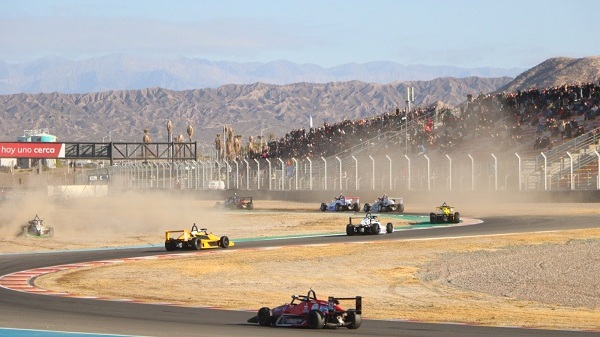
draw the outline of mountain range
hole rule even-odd
[[[277,61],[265,63],[242,63],[185,58],[171,59],[155,59],[121,55],[110,55],[102,57],[82,60],[70,60],[62,58],[46,58],[22,64],[10,64],[0,61],[0,94],[37,93],[86,93],[113,90],[133,90],[158,87],[177,91],[220,87],[229,84],[250,84],[258,82],[281,85],[297,83],[322,83],[356,81],[385,84],[394,82],[423,81],[447,77],[463,78],[470,77],[513,77],[526,69],[476,68],[463,68],[447,66],[406,65],[390,62],[373,62],[362,64],[352,63],[326,68],[313,64],[298,64],[286,61]]]
[[[353,120],[372,117],[406,107],[406,94],[408,86],[414,88],[415,98],[412,107],[427,106],[441,102],[453,105],[465,100],[467,95],[490,92],[508,83],[512,78],[486,78],[470,77],[462,79],[450,78],[389,84],[375,84],[356,81],[319,84],[311,83],[301,83],[282,85],[259,83],[245,85],[231,84],[213,88],[176,91],[157,87],[138,90],[114,90],[82,94],[47,93],[43,94],[17,94],[0,96],[0,131],[4,139],[14,140],[26,130],[47,128],[62,141],[141,141],[144,129],[148,129],[153,141],[167,141],[166,122],[173,121],[174,135],[185,134],[186,127],[191,124],[196,131],[195,140],[211,143],[216,133],[220,133],[225,125],[229,125],[246,140],[249,135],[272,135],[279,137],[296,128],[309,128],[311,118],[315,126],[321,126],[324,122],[331,124],[347,119]]]
[[[148,130],[152,141],[167,141],[166,123],[173,122],[175,136],[185,133],[187,126],[192,125],[195,130],[194,139],[203,147],[208,146],[225,125],[230,125],[245,140],[251,135],[256,136],[261,134],[281,137],[293,129],[310,127],[310,120],[317,126],[334,123],[347,119],[368,118],[407,107],[406,96],[407,88],[414,88],[414,101],[412,107],[428,106],[433,104],[455,106],[463,102],[468,94],[490,93],[501,90],[512,91],[535,87],[539,88],[581,82],[597,81],[600,76],[597,57],[580,59],[557,58],[548,60],[516,77],[446,77],[417,81],[397,81],[383,84],[355,80],[320,83],[301,82],[288,84],[270,84],[259,82],[248,84],[227,84],[216,87],[177,90],[157,86],[141,89],[117,90],[113,89],[80,93],[57,92],[39,93],[23,93],[0,95],[0,133],[3,141],[13,141],[26,130],[48,128],[50,133],[58,136],[59,141],[87,141],[91,142],[112,141],[138,142],[142,140],[144,130]],[[29,72],[33,77],[37,72],[32,68]],[[119,72],[116,68],[106,72]]]
[[[600,56],[591,56],[583,58],[575,58],[559,57],[549,59],[517,76],[513,81],[500,89],[501,91],[512,92],[529,88],[544,88],[558,86],[566,84],[600,82]]]

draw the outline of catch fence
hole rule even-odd
[[[518,153],[430,154],[406,156],[402,148],[379,148],[347,156],[259,159],[182,161],[178,162],[132,162],[106,168],[85,171],[78,176],[78,184],[107,184],[122,189],[187,189],[200,190],[219,189],[284,191],[303,190],[315,190],[340,192],[365,190],[390,191],[464,191],[589,190],[600,190],[598,147],[581,152],[567,152],[550,156],[543,154],[541,162],[538,157],[524,158]]]

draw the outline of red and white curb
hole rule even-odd
[[[256,311],[252,309],[243,310],[217,307],[213,306],[192,306],[168,302],[150,301],[134,299],[79,295],[74,293],[51,290],[40,287],[35,284],[36,278],[48,274],[68,270],[73,270],[83,268],[98,267],[146,260],[169,259],[219,253],[233,253],[234,251],[221,250],[223,251],[199,252],[179,253],[139,257],[95,261],[82,263],[77,263],[38,268],[11,273],[0,277],[0,287],[9,290],[28,293],[69,298],[89,299],[122,302],[170,306],[199,308],[242,311]],[[259,248],[253,250],[276,249],[283,248],[283,246],[277,247]]]

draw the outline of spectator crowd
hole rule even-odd
[[[398,108],[393,112],[384,114],[370,118],[363,118],[356,120],[346,120],[332,124],[324,123],[323,126],[308,129],[302,128],[293,130],[280,139],[268,141],[258,152],[250,148],[246,156],[251,159],[258,158],[324,157],[334,155],[372,138],[376,137],[388,131],[398,130],[409,120],[418,120],[426,116],[432,116],[435,112],[435,107],[429,108],[418,108],[413,110],[407,115],[406,111]]]
[[[600,112],[600,86],[594,83],[583,83],[539,89],[535,88],[509,93],[503,92],[480,94],[476,97],[468,95],[465,103],[454,109],[436,106],[413,109],[407,113],[406,109],[396,109],[378,116],[353,120],[345,120],[332,124],[324,123],[321,127],[294,129],[281,138],[269,140],[260,148],[248,147],[246,154],[247,159],[269,158],[328,157],[339,153],[367,140],[377,137],[388,131],[404,132],[404,125],[409,125],[407,136],[409,154],[420,154],[437,150],[446,153],[450,152],[466,138],[488,139],[499,149],[513,149],[520,146],[528,146],[533,139],[523,136],[524,129],[535,129],[535,139],[529,148],[537,150],[552,148],[556,142],[576,137],[586,132],[586,122],[595,120]]]

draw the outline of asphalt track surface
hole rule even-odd
[[[405,337],[470,336],[600,336],[600,332],[531,329],[514,327],[492,327],[457,324],[438,324],[398,321],[363,320],[361,328],[357,330],[349,330],[345,328],[316,330],[292,329],[266,327],[245,323],[255,313],[251,312],[145,304],[50,296],[20,292],[0,288],[0,327],[19,329],[32,329],[143,336],[226,336],[261,337],[278,336],[401,336]],[[515,217],[487,218],[479,225],[433,228],[424,230],[398,231],[392,234],[376,236],[335,236],[265,241],[241,242],[231,249],[238,249],[289,245],[334,243],[397,239],[420,239],[559,230],[564,229],[597,228],[598,216],[541,217],[513,216]],[[0,275],[31,269],[64,264],[162,254],[168,254],[163,247],[129,249],[112,249],[83,251],[0,255]],[[256,307],[261,307],[261,298],[256,298]]]

